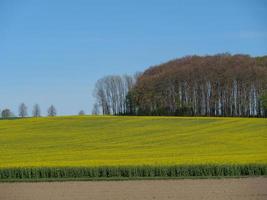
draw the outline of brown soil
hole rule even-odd
[[[33,183],[0,183],[0,200],[7,200],[67,200],[127,200],[153,200],[158,199],[162,200],[167,199],[171,200],[175,199],[192,200],[199,200],[203,199],[208,200],[229,200],[227,199],[240,200],[256,199],[260,200],[267,199],[267,178],[242,178],[240,179],[214,179],[192,180],[153,180],[131,181],[119,181],[79,182],[55,182]]]

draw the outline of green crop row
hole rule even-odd
[[[165,166],[140,166],[136,167],[132,166],[114,167],[78,167],[70,168],[72,167],[50,168],[12,168],[0,169],[0,180],[7,180],[11,179],[15,180],[36,179],[53,179],[76,178],[131,178],[148,177],[192,177],[196,176],[198,177],[205,176],[209,177],[216,176],[254,176],[267,175],[267,165],[253,164],[247,165],[209,165]]]

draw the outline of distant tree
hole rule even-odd
[[[21,103],[19,107],[19,116],[23,118],[27,116],[28,115],[27,110],[27,106],[23,103]]]
[[[52,104],[48,109],[48,116],[53,117],[57,115],[56,109]]]
[[[85,115],[85,113],[82,109],[81,111],[79,111],[78,115],[83,116],[81,115]]]
[[[8,109],[4,109],[1,113],[2,118],[6,119],[12,117],[12,114],[10,110]]]
[[[36,103],[33,107],[33,109],[32,113],[33,117],[40,117],[41,115],[41,110],[39,105],[37,104]]]
[[[99,109],[99,105],[96,103],[95,103],[92,110],[92,115],[99,115],[100,113]]]

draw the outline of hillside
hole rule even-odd
[[[201,117],[197,118],[185,117],[119,117],[97,116],[85,116],[83,117],[33,118],[13,120],[0,120],[0,168],[21,167],[70,167],[111,166],[173,165],[190,164],[267,164],[267,120],[258,118],[209,118]]]

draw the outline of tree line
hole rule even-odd
[[[28,109],[25,103],[21,103],[19,106],[18,111],[18,117],[24,118],[29,116],[28,111]],[[1,117],[5,119],[10,118],[15,118],[16,116],[10,109],[6,108],[7,109],[3,109],[2,112],[0,110],[1,116]],[[39,105],[37,104],[36,103],[33,107],[32,112],[32,117],[41,117],[41,109]],[[47,112],[47,116],[52,117],[56,116],[57,115],[57,111],[54,105],[52,105],[48,108]]]
[[[128,115],[166,115],[189,116],[239,116],[243,117],[256,116],[260,117],[267,116],[267,56],[259,57],[253,57],[246,55],[217,54],[213,56],[189,56],[173,60],[160,65],[151,67],[137,76],[107,76],[97,81],[95,88],[96,106],[101,110],[102,114],[111,114],[115,115],[119,114]]]
[[[94,91],[95,103],[92,110],[93,115],[101,114],[108,115],[158,115],[191,116],[234,116],[247,117],[252,116],[263,117],[267,117],[267,56],[257,57],[253,57],[246,55],[217,54],[213,56],[189,56],[174,60],[155,66],[149,68],[142,73],[137,73],[133,75],[111,75],[103,77],[96,82]],[[18,117],[29,117],[27,106],[23,103],[19,105]],[[32,117],[41,117],[41,112],[40,106],[36,104],[32,110]],[[17,117],[8,109],[3,109],[1,113],[2,118]],[[55,106],[51,105],[47,111],[47,116],[56,116],[57,112]],[[82,109],[77,115],[84,115],[85,113]]]
[[[29,115],[28,112],[28,108],[25,103],[21,103],[18,108],[18,116],[15,115],[11,110],[7,108],[2,110],[2,112],[0,109],[0,119],[2,116],[2,119],[14,118],[21,117],[19,118],[32,117],[42,117],[41,110],[39,104],[35,104],[32,109],[32,115]],[[47,115],[45,116],[52,117],[57,116],[57,110],[54,105],[51,105],[47,110]],[[81,116],[86,114],[85,113],[84,110],[80,110],[77,114]],[[99,113],[94,113],[97,114]]]

